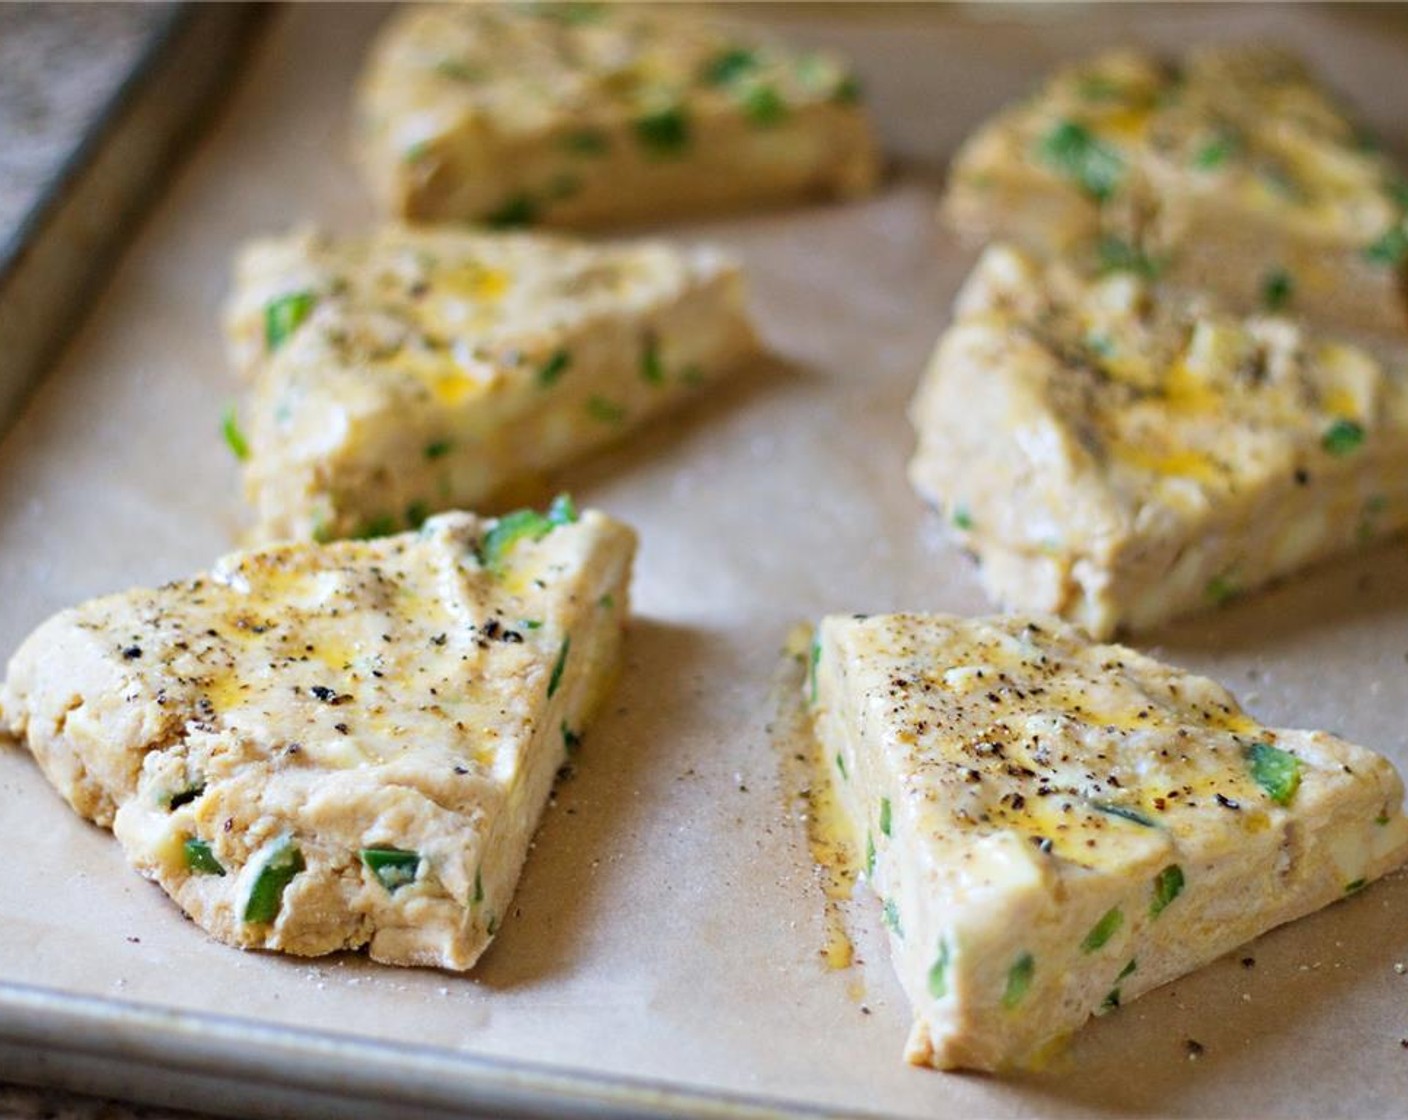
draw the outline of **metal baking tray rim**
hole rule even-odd
[[[218,1078],[237,1085],[259,1082],[366,1104],[376,1102],[500,1117],[667,1117],[744,1120],[823,1117],[830,1113],[798,1102],[685,1088],[675,1084],[592,1073],[429,1046],[372,1040],[348,1034],[264,1024],[250,1019],[76,995],[44,987],[0,981],[0,1044],[56,1054],[117,1059],[129,1068]],[[23,1070],[5,1070],[7,1076],[23,1076]]]
[[[193,14],[189,4],[177,4],[163,19],[134,63],[130,72],[83,133],[82,139],[55,170],[35,204],[21,217],[8,240],[0,244],[0,282],[17,265],[44,229],[55,220],[75,181],[94,160],[114,128],[133,108],[136,101],[164,59],[170,45],[188,24]]]

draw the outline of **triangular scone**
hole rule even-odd
[[[413,7],[395,15],[373,50],[358,98],[358,155],[378,194],[391,214],[419,221],[473,220],[499,225],[583,226],[677,217],[809,198],[846,197],[867,193],[878,179],[878,155],[856,80],[846,63],[829,52],[793,50],[747,26],[675,5],[446,4]]]
[[[547,517],[525,511],[494,522],[455,512],[430,520],[420,532],[366,542],[279,546],[227,556],[207,575],[92,601],[47,620],[14,655],[0,698],[4,727],[24,740],[51,781],[79,813],[113,830],[132,864],[162,887],[196,923],[224,943],[310,955],[363,947],[383,962],[467,970],[487,947],[505,913],[553,779],[610,684],[617,665],[635,537],[630,529],[594,511],[579,517],[561,500]]]
[[[1408,185],[1294,57],[1266,47],[1221,46],[1192,52],[1179,68],[1134,51],[1111,52],[1059,71],[1036,96],[997,115],[967,142],[955,158],[945,210],[953,224],[976,239],[1006,238],[1052,254],[1087,253],[1111,265],[1132,261],[1181,285],[1212,291],[1240,312],[1281,305],[1330,326],[1400,332],[1408,328],[1405,269],[1408,258]]]
[[[1090,278],[1062,264],[1043,266],[1015,249],[996,245],[986,251],[957,299],[953,324],[942,338],[911,409],[920,442],[909,473],[916,490],[946,511],[958,535],[976,552],[985,589],[1003,605],[1063,615],[1103,637],[1122,625],[1136,630],[1222,601],[1328,556],[1370,543],[1408,526],[1408,354],[1383,360],[1279,316],[1239,318],[1155,290],[1131,271]]]
[[[1322,732],[1270,730],[1246,715],[1225,689],[1119,646],[1091,644],[1080,632],[1054,619],[901,614],[827,617],[820,626],[811,685],[817,730],[872,887],[883,900],[893,960],[916,1017],[905,1056],[917,1064],[992,1070],[1024,1066],[1087,1019],[1212,960],[1267,930],[1326,905],[1395,867],[1408,853],[1408,824],[1401,815],[1402,783],[1387,760]]]
[[[306,233],[252,244],[241,256],[227,322],[235,366],[253,376],[253,397],[248,407],[247,486],[263,538],[322,539],[383,533],[414,525],[436,509],[481,507],[514,483],[618,438],[738,368],[757,346],[744,306],[741,274],[734,260],[712,249],[679,249],[657,242],[596,246],[556,237],[392,228],[339,240]]]

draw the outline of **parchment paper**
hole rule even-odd
[[[1053,11],[906,8],[857,16],[812,9],[765,13],[803,40],[844,45],[858,61],[899,171],[872,201],[710,223],[677,232],[739,248],[751,268],[756,316],[778,357],[689,414],[565,476],[578,499],[630,519],[643,533],[627,667],[614,704],[589,732],[577,776],[563,785],[545,820],[501,938],[471,977],[390,969],[353,957],[308,962],[236,952],[209,941],[124,863],[108,835],[75,819],[20,750],[0,748],[0,981],[516,1058],[849,1110],[941,1117],[1093,1114],[1402,1115],[1408,1101],[1408,982],[1408,880],[1398,875],[1090,1025],[1051,1072],[1013,1080],[937,1074],[900,1063],[908,1012],[864,906],[854,968],[824,970],[822,899],[768,733],[770,683],[788,624],[832,610],[986,609],[968,562],[950,546],[902,479],[912,439],[902,411],[969,260],[931,222],[939,171],[958,138],[1060,58],[1125,38],[1178,46],[1214,36],[1275,36],[1307,51],[1400,152],[1408,45],[1377,19],[1347,9],[1125,9],[1068,7]],[[237,389],[224,368],[216,320],[232,250],[243,238],[309,218],[350,229],[371,215],[345,154],[349,81],[380,11],[304,5],[287,13],[256,60],[240,94],[141,236],[86,328],[0,448],[0,650],[6,655],[47,614],[91,595],[162,581],[206,566],[231,543],[241,519],[235,465],[217,438],[218,414]],[[1144,641],[1160,656],[1223,679],[1268,723],[1329,728],[1380,749],[1408,770],[1408,555],[1400,541]]]

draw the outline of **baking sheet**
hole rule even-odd
[[[211,1040],[200,1068],[235,1075],[254,1093],[260,1077],[284,1077],[250,1040],[285,1028],[356,1035],[385,1094],[434,1064],[438,1087],[467,1101],[524,1062],[556,1071],[546,1091],[572,1097],[577,1072],[599,1089],[618,1078],[828,1110],[913,1116],[1155,1114],[1400,1115],[1408,1098],[1408,974],[1408,877],[1389,879],[1090,1025],[1047,1073],[1008,1080],[908,1069],[899,1057],[909,1017],[866,906],[858,907],[858,964],[838,972],[822,965],[825,914],[804,831],[768,731],[779,648],[791,623],[833,610],[987,609],[969,567],[903,482],[911,439],[902,411],[970,259],[931,223],[942,160],[974,123],[1061,58],[1127,38],[1168,45],[1273,34],[1309,53],[1400,153],[1408,146],[1401,104],[1408,44],[1379,17],[1345,9],[911,9],[849,15],[810,8],[764,13],[802,40],[843,44],[858,61],[899,170],[874,200],[689,226],[678,234],[737,247],[750,265],[757,319],[778,357],[681,417],[569,474],[577,499],[630,519],[643,533],[626,669],[614,704],[589,731],[577,775],[558,789],[499,940],[472,976],[382,968],[354,956],[305,961],[242,953],[208,942],[157,890],[129,871],[108,835],[75,819],[20,750],[0,749],[0,850],[9,854],[0,902],[0,1021],[18,1023],[45,1011],[20,984],[68,993],[69,1036],[101,1050],[105,1021],[138,1063],[151,1063],[176,1036]],[[348,84],[380,10],[317,5],[289,10],[263,46],[232,109],[179,176],[84,330],[0,447],[0,650],[8,651],[47,614],[91,595],[162,581],[209,565],[241,524],[235,466],[217,437],[218,415],[238,390],[224,368],[216,321],[231,252],[243,238],[308,218],[352,229],[372,214],[345,154]],[[1400,541],[1147,639],[1155,654],[1223,679],[1271,724],[1325,727],[1381,749],[1408,771],[1408,554]],[[311,1035],[286,1050],[308,1084],[348,1076]],[[162,1014],[122,1020],[128,1005],[246,1018],[263,1026],[245,1034]],[[663,1110],[690,1107],[669,1095],[640,1098]]]

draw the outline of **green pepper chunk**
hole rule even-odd
[[[787,104],[774,86],[763,84],[750,87],[741,97],[741,104],[745,115],[755,124],[761,127],[770,127],[782,122],[788,114]]]
[[[249,460],[251,453],[248,442],[239,425],[237,411],[234,405],[229,405],[223,413],[221,423],[221,431],[224,441],[237,460],[242,462]]]
[[[310,315],[316,303],[316,296],[311,291],[302,291],[288,294],[270,301],[264,309],[265,340],[267,349],[271,352],[278,349]]]
[[[1230,133],[1220,133],[1202,146],[1194,156],[1193,164],[1197,170],[1212,171],[1224,165],[1239,149],[1238,139]]]
[[[741,47],[733,47],[723,51],[710,60],[704,67],[702,75],[704,81],[708,84],[716,86],[728,85],[757,68],[759,64],[756,54],[752,51]]]
[[[1041,140],[1037,151],[1045,162],[1075,182],[1089,195],[1101,202],[1108,200],[1121,183],[1124,173],[1124,161],[1118,153],[1094,137],[1088,129],[1072,120],[1060,123]]]
[[[653,332],[646,334],[641,356],[640,374],[643,380],[652,385],[664,385],[666,375],[659,351],[659,344],[657,336]]]
[[[210,842],[196,838],[189,838],[184,841],[183,848],[186,866],[192,873],[224,877],[227,873],[213,853]]]
[[[415,881],[421,861],[420,853],[393,848],[367,848],[360,851],[360,859],[388,892],[395,893],[398,889]]]
[[[565,753],[570,757],[575,755],[581,746],[581,738],[580,734],[571,730],[564,720],[560,727]]]
[[[948,993],[947,973],[950,961],[950,949],[946,938],[940,937],[936,958],[928,973],[927,986],[930,995],[935,999],[943,999]]]
[[[268,843],[257,858],[263,862],[255,877],[243,910],[242,918],[245,923],[268,923],[274,921],[278,914],[285,889],[296,875],[306,868],[303,856],[290,835],[286,834]]]
[[[604,423],[613,424],[620,423],[626,417],[626,409],[619,404],[599,395],[593,395],[587,402],[586,408],[589,415],[593,418]]]
[[[854,73],[847,73],[842,75],[836,83],[831,95],[832,102],[841,105],[853,105],[860,101],[864,92],[860,79]]]
[[[1350,882],[1345,885],[1344,892],[1347,895],[1356,893],[1364,888],[1367,882],[1366,878],[1359,878]]]
[[[448,454],[452,449],[452,443],[448,440],[436,440],[426,445],[424,451],[425,459],[433,461],[442,458]]]
[[[395,518],[388,514],[379,514],[365,520],[354,535],[355,539],[367,540],[394,534],[397,530],[397,523]]]
[[[1179,865],[1173,864],[1165,868],[1155,877],[1153,885],[1153,894],[1150,904],[1150,917],[1155,918],[1182,893],[1185,883],[1184,873]]]
[[[1392,267],[1402,264],[1408,256],[1408,234],[1402,226],[1393,226],[1364,250],[1365,258],[1372,263]]]
[[[539,541],[555,528],[575,522],[578,516],[570,496],[563,494],[554,499],[545,515],[531,509],[517,510],[498,518],[483,538],[479,548],[480,563],[496,574],[501,574],[506,557],[521,540]]]
[[[1267,274],[1263,281],[1262,292],[1263,301],[1268,310],[1277,311],[1285,309],[1290,303],[1294,293],[1294,281],[1289,272],[1282,268],[1276,268]]]
[[[888,798],[881,798],[879,818],[879,827],[882,834],[887,837],[892,836],[892,805]]]
[[[813,704],[818,700],[818,669],[821,658],[821,646],[819,637],[814,637],[810,647],[809,664],[810,699]],[[844,776],[844,765],[842,771]]]
[[[867,833],[866,854],[865,868],[867,877],[873,880],[874,876],[876,859],[876,851],[872,834]]]
[[[506,198],[499,206],[485,215],[484,221],[490,228],[501,229],[523,228],[533,225],[539,216],[538,204],[527,192],[520,192]]]
[[[541,388],[548,388],[558,380],[571,364],[571,356],[565,348],[559,348],[550,356],[538,370],[536,376],[536,383]]]
[[[482,902],[484,898],[484,892],[482,882],[482,869],[477,869],[474,883],[473,904],[478,904]]]
[[[1228,576],[1220,575],[1212,578],[1208,583],[1205,589],[1206,596],[1216,605],[1222,605],[1237,597],[1240,593],[1240,587]]]
[[[1136,961],[1132,958],[1116,977],[1114,985],[1095,1012],[1096,1016],[1102,1016],[1120,1008],[1122,995],[1122,981],[1136,970]]]
[[[952,524],[961,531],[970,531],[974,528],[975,524],[972,514],[966,506],[960,505],[953,510],[952,517]]]
[[[1029,953],[1023,953],[1014,963],[1009,970],[1006,984],[1001,1003],[1007,1009],[1015,1008],[1028,993],[1034,974],[1035,964],[1033,956]]]
[[[656,156],[665,157],[677,156],[688,146],[690,138],[690,123],[683,107],[676,105],[670,105],[646,113],[636,119],[634,128],[637,139],[641,145]]]
[[[835,756],[835,763],[839,772],[843,780],[848,780],[849,778],[847,767],[843,756],[839,751]]]
[[[1139,247],[1120,237],[1109,235],[1101,238],[1097,247],[1101,274],[1124,271],[1130,272],[1147,279],[1155,279],[1161,270],[1160,264],[1150,257]]]
[[[1301,779],[1301,762],[1296,756],[1267,743],[1257,742],[1244,749],[1244,756],[1253,779],[1274,802],[1283,806],[1289,805],[1297,792]]]
[[[1081,953],[1088,954],[1095,952],[1104,946],[1123,924],[1123,914],[1118,906],[1106,912],[1087,934],[1080,946]]]
[[[547,689],[547,696],[550,700],[560,686],[570,648],[571,639],[569,635],[563,642],[554,665],[552,669]]]
[[[1321,443],[1325,451],[1334,457],[1343,457],[1358,449],[1364,441],[1366,433],[1362,425],[1352,420],[1338,417],[1323,433]]]
[[[898,938],[903,939],[903,930],[901,924],[897,905],[893,898],[885,900],[882,910],[882,917],[885,924]]]

